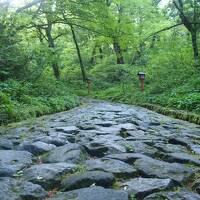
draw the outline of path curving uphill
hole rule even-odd
[[[88,100],[80,107],[67,112],[60,113],[38,119],[34,122],[24,124],[16,128],[9,128],[5,133],[0,135],[0,200],[76,200],[166,200],[200,200],[200,126],[164,116],[140,107],[126,105],[93,100]]]

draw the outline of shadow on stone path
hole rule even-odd
[[[139,107],[131,106],[100,101],[87,100],[81,107],[68,111],[37,119],[34,123],[27,124],[19,127],[6,130],[6,134],[0,135],[0,200],[86,200],[167,200],[200,200],[200,126],[167,117]]]

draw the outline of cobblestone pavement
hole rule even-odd
[[[47,199],[54,200],[141,200],[200,200],[200,174],[199,170],[200,166],[200,126],[161,115],[143,108],[121,104],[110,103],[102,101],[88,100],[82,106],[69,111],[39,118],[32,122],[22,124],[17,127],[6,130],[6,133],[0,135],[0,200],[43,200]]]

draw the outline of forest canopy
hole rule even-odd
[[[15,121],[41,115],[66,110],[79,104],[76,95],[81,96],[87,95],[87,89],[88,79],[92,84],[92,97],[112,100],[134,104],[150,103],[172,108],[200,113],[200,68],[199,45],[200,13],[200,0],[174,0],[168,1],[152,0],[32,0],[23,2],[17,1],[1,0],[0,5],[0,123]],[[144,92],[140,91],[137,73],[141,71],[146,73],[145,88]]]

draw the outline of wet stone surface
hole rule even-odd
[[[25,122],[13,127],[1,129],[0,142],[0,200],[22,200],[26,199],[41,200],[49,199],[52,200],[61,200],[65,199],[72,200],[148,200],[200,200],[200,126],[164,116],[140,107],[126,105],[93,100],[83,100],[83,106],[72,110],[40,118],[31,123]]]
[[[122,184],[124,185],[121,186],[125,187],[129,194],[130,195],[135,195],[138,199],[142,199],[149,194],[156,192],[157,192],[168,189],[173,188],[174,184],[172,180],[170,179],[166,179],[148,178],[134,178],[136,179],[132,179]]]
[[[52,198],[52,200],[65,200],[63,199],[72,200],[76,200],[74,199],[81,200],[128,200],[128,194],[124,191],[120,191],[112,189],[106,189],[102,187],[88,187],[90,188],[86,188],[74,190],[73,191],[59,194]]]

